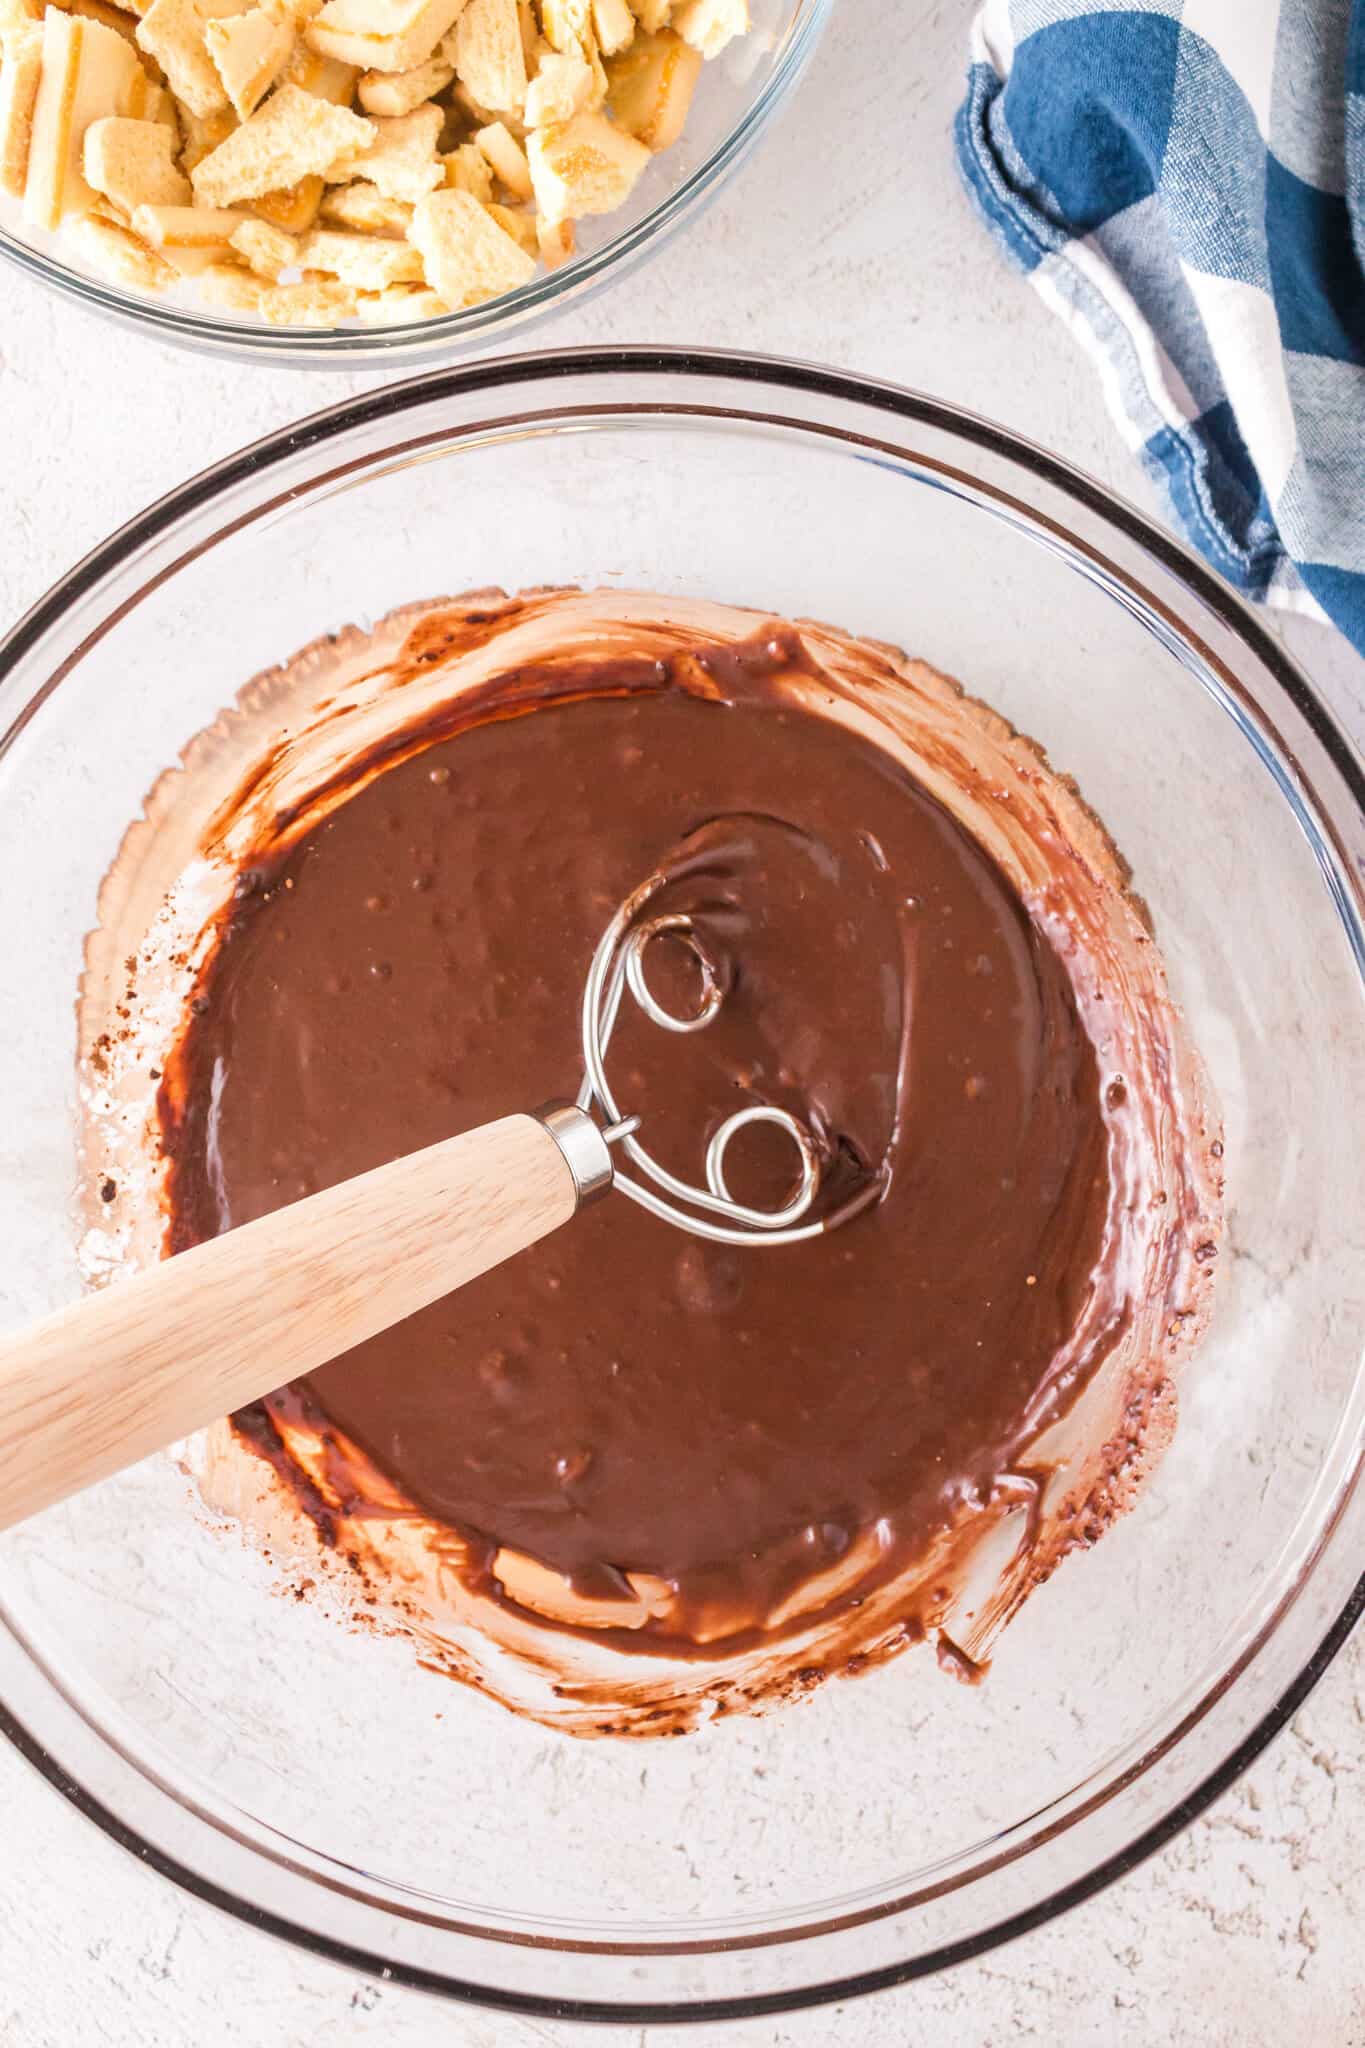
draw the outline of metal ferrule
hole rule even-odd
[[[550,1103],[535,1112],[536,1118],[553,1138],[568,1166],[574,1181],[579,1208],[610,1190],[614,1177],[613,1160],[606,1140],[597,1124],[587,1112],[575,1104]]]

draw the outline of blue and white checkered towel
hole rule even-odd
[[[987,0],[975,23],[968,93],[957,122],[958,157],[971,192],[996,235],[1095,357],[1121,426],[1167,497],[1176,520],[1215,567],[1248,595],[1302,610],[1322,608],[1365,653],[1365,0]]]

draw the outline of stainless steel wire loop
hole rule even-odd
[[[617,1172],[614,1184],[634,1202],[677,1227],[716,1242],[746,1246],[791,1244],[821,1235],[844,1215],[806,1220],[821,1186],[821,1159],[810,1131],[797,1117],[775,1105],[753,1104],[728,1116],[713,1133],[705,1153],[705,1186],[683,1180],[664,1167],[638,1139],[639,1118],[622,1110],[606,1073],[606,1057],[626,989],[646,1016],[662,1029],[681,1034],[699,1031],[711,1023],[724,1003],[728,979],[688,912],[643,915],[668,878],[656,872],[618,909],[596,949],[585,985],[581,1019],[584,1077],[577,1101],[583,1110],[597,1109],[608,1142],[617,1145],[641,1179]],[[731,1195],[725,1172],[727,1149],[740,1130],[760,1122],[776,1125],[792,1139],[799,1168],[796,1191],[779,1210],[766,1210],[742,1204]],[[680,939],[690,950],[701,974],[701,996],[696,1012],[683,1018],[665,1008],[649,988],[643,962],[650,945],[665,935]]]

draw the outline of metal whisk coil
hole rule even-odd
[[[666,912],[648,918],[641,913],[666,885],[667,877],[655,872],[621,905],[597,946],[585,985],[581,1018],[584,1077],[577,1104],[586,1113],[597,1107],[607,1144],[617,1146],[649,1186],[618,1171],[613,1183],[641,1207],[682,1229],[717,1242],[743,1246],[791,1244],[821,1235],[850,1212],[806,1221],[821,1186],[821,1158],[809,1130],[796,1116],[774,1105],[754,1104],[731,1114],[717,1127],[705,1150],[705,1186],[682,1180],[662,1165],[638,1139],[640,1118],[622,1111],[606,1073],[606,1057],[624,993],[628,990],[642,1012],[660,1028],[683,1035],[704,1029],[712,1022],[725,1000],[726,979],[688,912]],[[732,1196],[726,1176],[726,1151],[740,1130],[757,1123],[773,1124],[790,1136],[800,1162],[797,1190],[778,1210],[766,1210],[741,1204]],[[695,1013],[683,1018],[664,1008],[648,986],[643,962],[650,945],[665,935],[681,941],[690,951],[701,973],[701,997]]]

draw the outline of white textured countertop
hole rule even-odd
[[[528,345],[659,341],[768,349],[886,376],[989,412],[1140,500],[1146,489],[1106,415],[1092,371],[979,229],[957,185],[947,133],[964,63],[967,0],[890,0],[875,9],[848,0],[805,86],[736,186],[679,244],[585,312],[534,331]],[[1069,2043],[1365,2044],[1365,1977],[1359,1915],[1365,1904],[1365,1635],[1358,1634],[1293,1723],[1229,1795],[1162,1854],[1068,1917],[948,1976],[854,2005],[780,2020],[676,2034],[704,2048],[735,2042],[897,2048],[911,2039],[956,2048],[1038,2037]],[[365,1981],[257,1935],[171,1888],[98,1834],[12,1753],[0,1749],[0,2037],[5,2048],[306,2047],[371,2042],[404,2048],[456,2041],[474,2048],[563,2048],[604,2034],[445,2008],[415,1993]],[[205,362],[114,332],[9,272],[0,337],[0,442],[5,544],[0,551],[0,623],[8,623],[87,547],[184,475],[295,417],[366,387],[371,377],[273,373]],[[1358,738],[1365,736],[1365,666],[1328,630],[1297,623],[1290,642]],[[626,2038],[656,2048],[675,2035],[652,2028]]]

